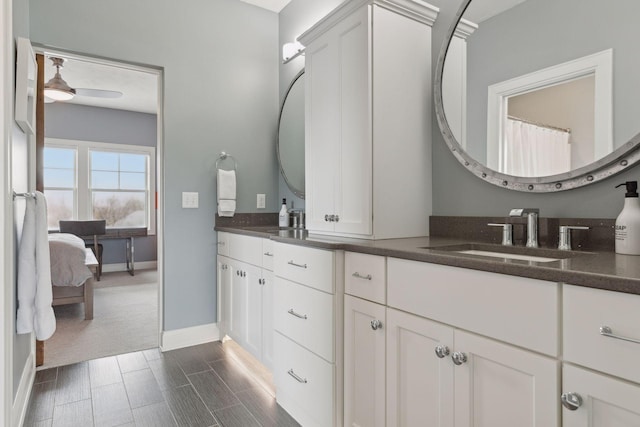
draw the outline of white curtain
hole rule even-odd
[[[571,158],[569,139],[571,134],[566,131],[557,130],[531,124],[518,120],[507,119],[506,123],[503,156],[503,172],[511,175],[528,177],[535,176],[549,176],[569,171]]]

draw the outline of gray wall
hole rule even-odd
[[[629,180],[636,180],[640,178],[640,166],[636,166],[615,177],[579,189],[549,194],[531,194],[506,190],[482,181],[467,171],[450,153],[442,137],[434,114],[433,151],[433,215],[492,216],[506,216],[512,207],[539,207],[543,216],[601,218],[615,218],[622,208],[624,196],[621,192],[613,188],[616,184]],[[460,1],[442,0],[429,1],[440,8],[440,14],[433,28],[433,63],[435,72],[436,60],[443,41],[460,4]],[[614,26],[604,25],[605,19],[596,28],[609,30]],[[582,7],[573,10],[574,14],[582,10]],[[553,43],[551,50],[558,44]],[[577,20],[581,17],[573,15]],[[565,2],[555,2],[556,5]],[[628,34],[634,34],[630,29]]]
[[[467,59],[468,119],[467,128],[469,137],[468,146],[474,147],[473,157],[482,161],[486,155],[487,109],[487,86],[496,83],[608,49],[613,47],[614,93],[614,146],[620,147],[638,133],[637,118],[640,112],[637,101],[640,97],[640,86],[636,71],[640,66],[640,57],[637,53],[637,40],[629,35],[635,31],[637,17],[640,12],[640,2],[633,0],[617,0],[615,7],[602,8],[602,2],[598,0],[538,0],[525,2],[479,24],[479,28],[467,39]],[[605,25],[606,31],[596,31]]]
[[[35,182],[30,183],[30,178],[34,177],[35,172],[29,170],[29,145],[27,137],[14,121],[12,135],[11,176],[12,186],[15,191],[19,192],[32,191],[35,187]],[[13,338],[13,392],[15,397],[25,365],[30,353],[33,339],[31,334],[17,335],[14,331]],[[13,0],[13,31],[14,37],[29,37],[29,5],[19,0]],[[25,201],[16,199],[14,206],[14,260],[17,264],[17,256],[18,244],[21,233],[24,215]],[[16,301],[17,295],[17,278],[14,274],[13,287],[14,291],[12,299]],[[17,309],[17,301],[11,307],[15,317]],[[17,274],[17,265],[14,270]]]
[[[183,2],[164,0],[141,0],[134,2],[105,2],[97,0],[30,0],[31,36],[33,41],[78,52],[160,67],[164,70],[164,154],[164,273],[164,330],[172,330],[216,322],[216,237],[213,229],[215,208],[215,159],[223,150],[237,158],[238,166],[237,212],[256,212],[256,193],[267,194],[267,212],[277,212],[278,176],[275,155],[275,131],[278,109],[278,15],[236,0],[190,0]],[[182,191],[197,191],[200,196],[200,209],[181,209]]]
[[[344,0],[325,0],[321,1],[313,0],[292,0],[279,14],[279,44],[281,48],[283,44],[295,41],[297,37],[312,26],[323,17],[340,4]],[[279,70],[279,98],[281,103],[291,82],[296,75],[304,66],[304,56],[300,56],[286,64],[282,64],[282,56],[280,51],[278,56],[280,65]],[[297,197],[291,192],[281,174],[279,174],[279,200],[286,196],[289,206],[292,199],[296,208],[300,208],[304,207],[304,200]]]
[[[53,138],[148,146],[155,147],[157,140],[157,118],[155,114],[151,114],[61,103],[51,103],[45,105],[45,137]],[[135,238],[135,261],[153,261],[157,260],[156,236]],[[121,263],[126,263],[124,240],[104,240],[100,241],[104,245],[103,264]]]

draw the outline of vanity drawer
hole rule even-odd
[[[334,296],[287,280],[276,276],[274,290],[274,329],[327,360],[333,363],[334,359]]]
[[[330,251],[280,243],[276,242],[274,246],[275,257],[274,264],[274,271],[277,276],[315,288],[325,292],[334,293],[334,253]]]
[[[334,415],[333,399],[334,381],[334,366],[280,334],[276,332],[274,338],[276,352],[274,359],[274,379],[276,387],[278,403],[294,417],[301,425],[323,427],[334,425],[333,421]]]
[[[218,254],[224,256],[229,256],[229,245],[230,247],[229,240],[230,234],[226,232],[218,232],[217,235],[217,244]]]
[[[345,253],[345,293],[381,304],[386,304],[386,258],[382,256],[378,256],[351,252]]]
[[[262,239],[257,237],[248,236],[236,234],[229,234],[229,257],[260,267],[262,266]]]
[[[640,383],[640,342],[636,343],[602,335],[600,331],[601,327],[608,326],[614,335],[640,341],[640,296],[636,295],[569,285],[564,285],[563,300],[564,360],[629,380]]]
[[[503,341],[553,356],[559,356],[559,284],[551,282],[455,267],[391,258],[387,259],[388,278],[387,302],[389,306]]]
[[[273,241],[269,239],[262,239],[262,267],[268,270],[273,271],[274,259],[274,254]]]

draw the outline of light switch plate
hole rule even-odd
[[[199,193],[197,192],[182,192],[182,208],[198,208],[199,206]]]
[[[264,209],[266,206],[266,195],[264,194],[257,194],[257,208],[262,209]]]

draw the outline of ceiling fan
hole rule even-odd
[[[56,74],[45,84],[44,88],[45,102],[49,102],[60,101],[67,101],[72,99],[76,96],[80,96],[106,98],[118,98],[122,97],[123,93],[118,91],[86,88],[74,88],[70,87],[60,74],[60,70],[63,66],[65,59],[58,57],[49,57],[56,68]]]

